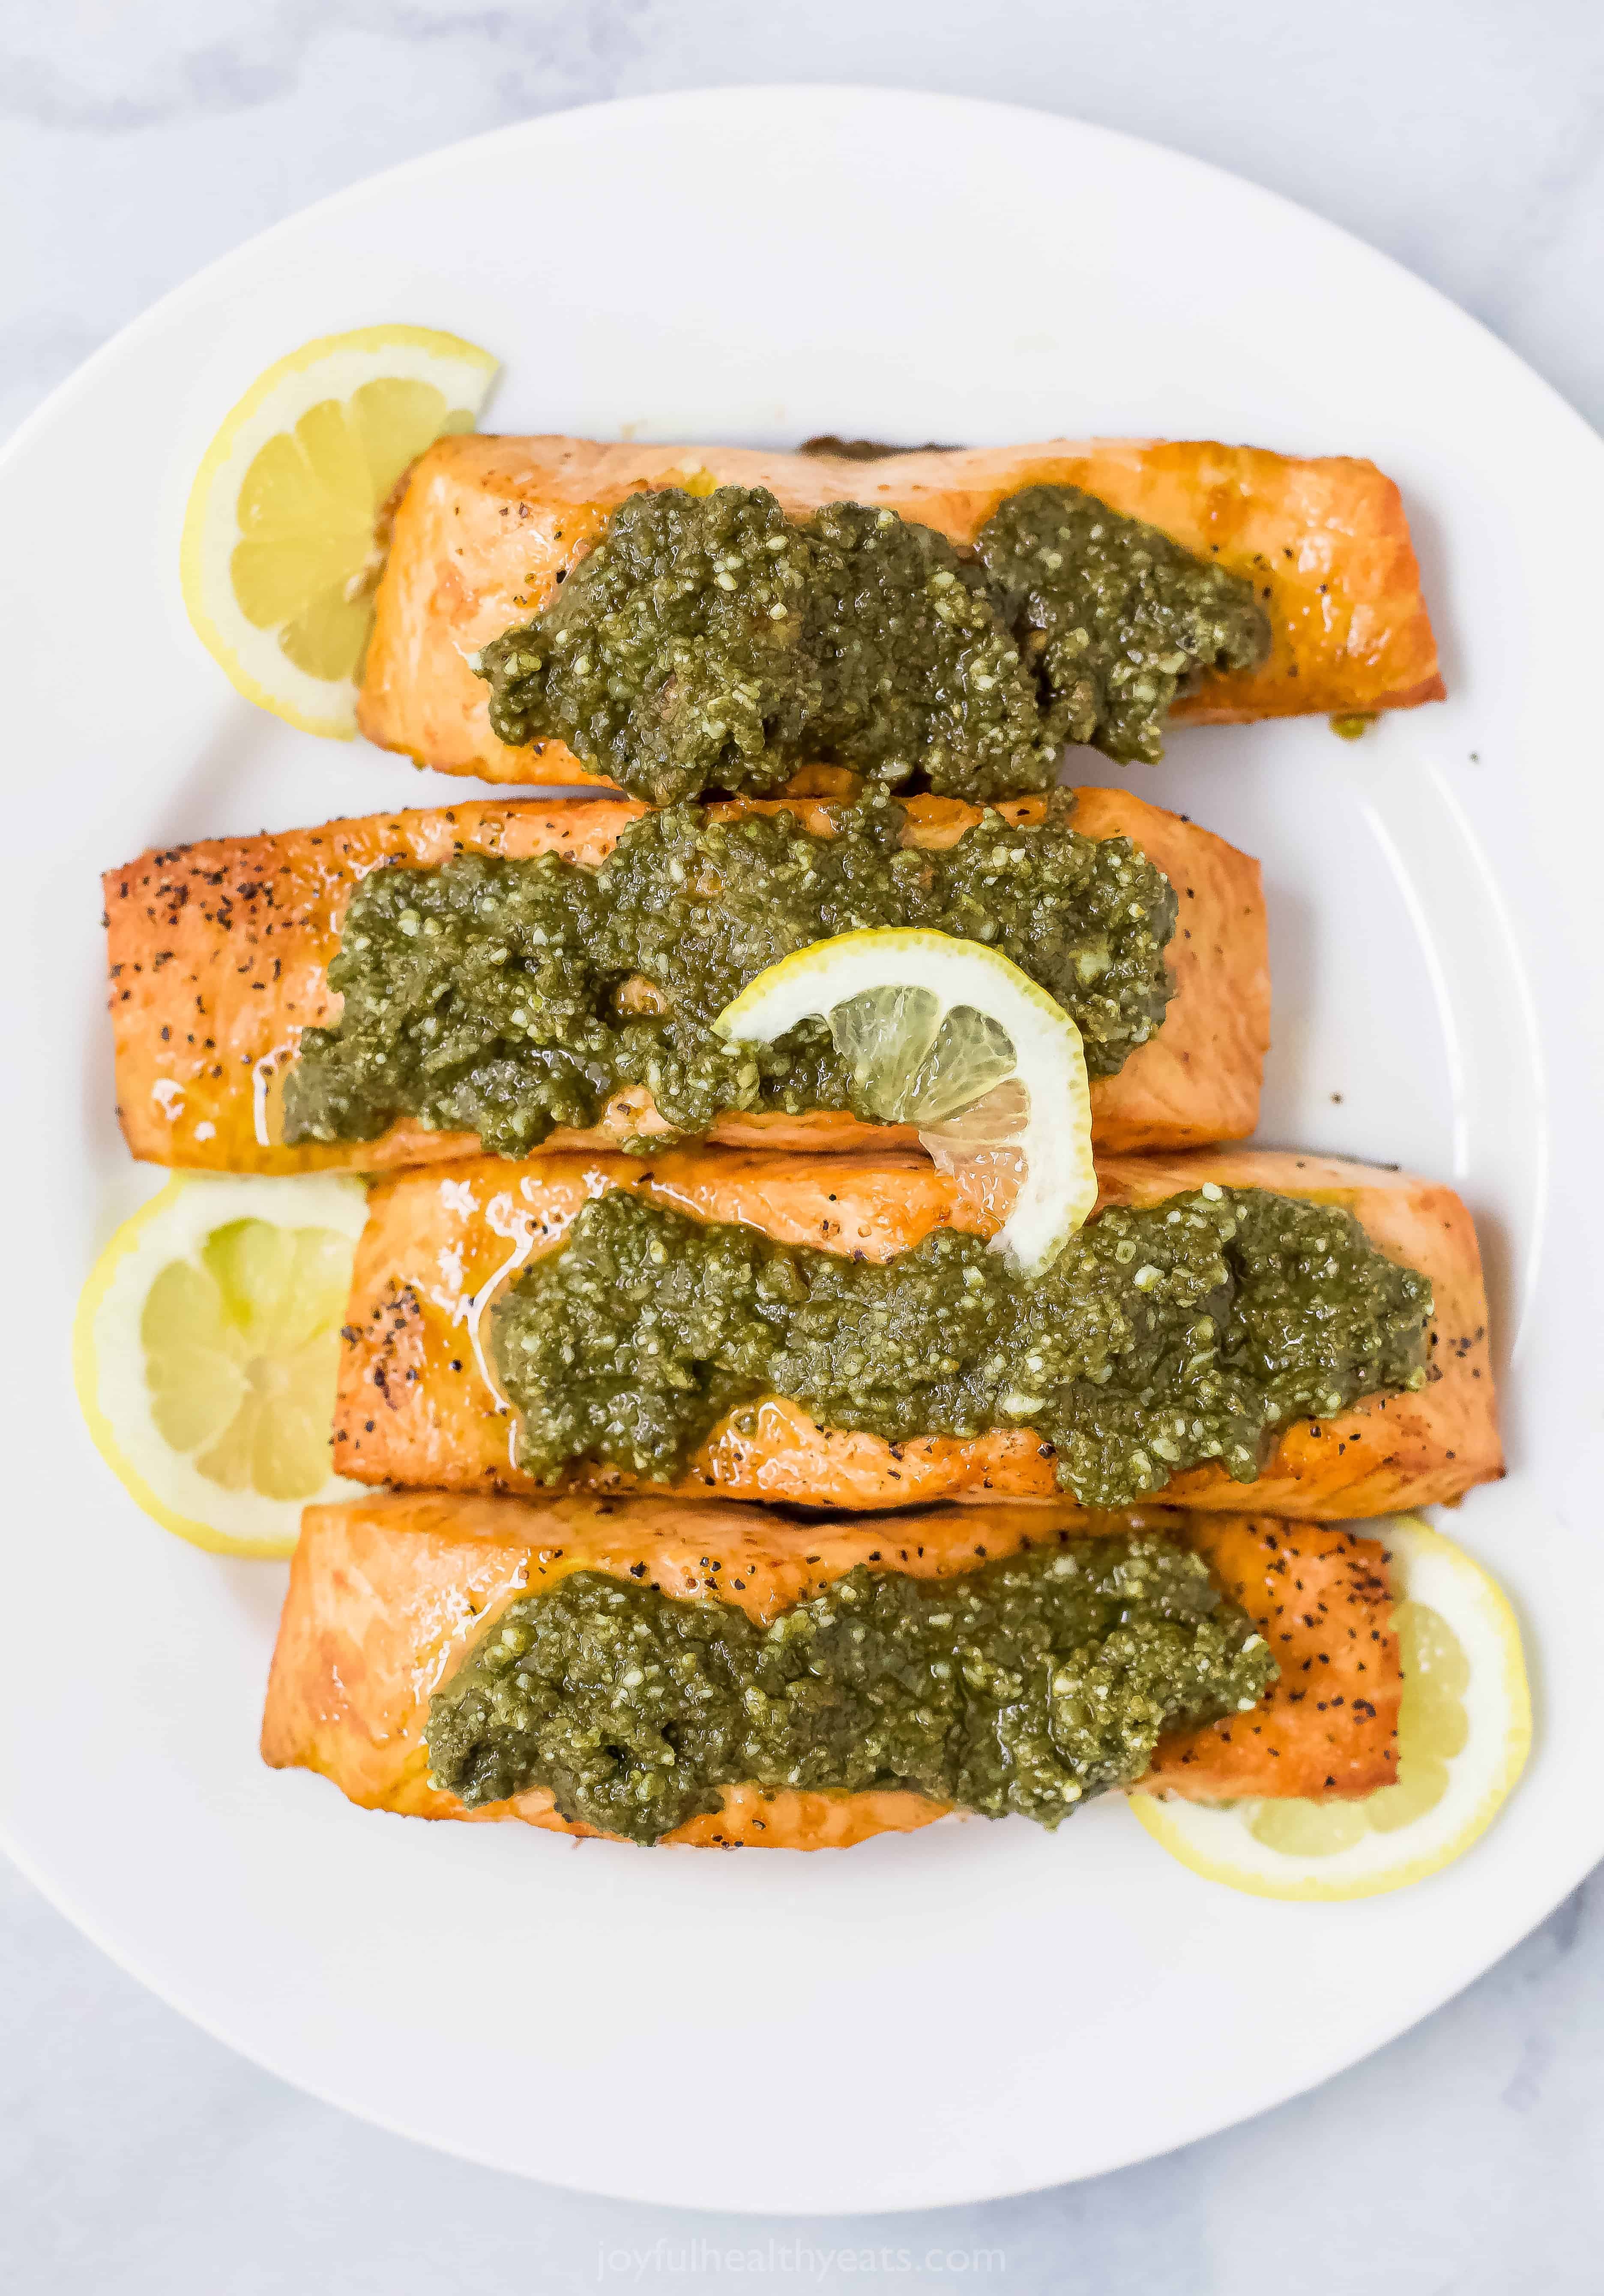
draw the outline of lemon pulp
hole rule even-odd
[[[942,1122],[968,1110],[1016,1072],[1016,1055],[1011,1039],[994,1019],[966,1004],[944,1010],[941,999],[930,988],[898,982],[865,990],[832,1007],[827,1016],[835,1046],[848,1061],[868,1108],[879,1120],[926,1126]]]
[[[191,1455],[200,1473],[226,1491],[253,1488],[272,1498],[305,1501],[323,1488],[332,1470],[330,1423],[338,1366],[339,1331],[349,1292],[352,1252],[347,1240],[327,1229],[284,1230],[258,1219],[241,1219],[211,1234],[196,1261],[174,1260],[158,1274],[145,1301],[139,1326],[153,1418],[160,1434],[179,1453]]]
[[[237,1554],[284,1554],[295,1545],[303,1503],[351,1496],[356,1488],[333,1472],[333,1417],[354,1250],[366,1215],[365,1185],[341,1175],[292,1178],[178,1177],[117,1231],[92,1272],[80,1300],[74,1337],[75,1376],[83,1413],[97,1447],[139,1505],[167,1528],[201,1546]]]
[[[1090,1142],[1090,1101],[1083,1049],[1074,1021],[1042,989],[997,949],[925,929],[861,930],[810,944],[759,974],[714,1022],[720,1035],[736,1041],[771,1042],[806,1017],[821,1016],[852,1073],[862,1108],[879,1121],[911,1125],[937,1165],[955,1177],[960,1195],[998,1229],[995,1242],[1027,1274],[1044,1269],[1095,1207],[1098,1189]]]
[[[491,355],[451,334],[396,324],[308,341],[264,372],[227,415],[202,456],[186,510],[179,567],[185,605],[197,634],[243,696],[307,730],[344,739],[355,733],[357,690],[400,484],[411,463],[441,435],[472,430],[498,370]]]
[[[237,502],[241,537],[228,562],[234,598],[253,627],[277,631],[277,644],[291,662],[311,676],[332,682],[355,676],[366,646],[386,542],[382,513],[399,479],[420,452],[440,436],[471,431],[476,417],[471,409],[448,406],[444,394],[432,383],[399,377],[382,377],[360,385],[347,400],[323,399],[260,447],[246,471]]]

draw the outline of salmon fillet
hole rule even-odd
[[[430,1787],[423,1734],[431,1695],[487,1621],[514,1596],[577,1569],[645,1575],[672,1596],[715,1593],[761,1623],[860,1564],[881,1562],[919,1577],[946,1576],[1032,1544],[1144,1527],[1187,1540],[1271,1644],[1281,1677],[1256,1709],[1163,1741],[1145,1783],[1189,1798],[1360,1796],[1393,1781],[1401,1678],[1383,1546],[1338,1530],[1251,1513],[1192,1518],[1162,1507],[1098,1515],[1069,1507],[937,1508],[882,1521],[794,1523],[760,1508],[644,1498],[617,1505],[572,1496],[531,1501],[393,1493],[356,1504],[307,1508],[269,1677],[260,1748],[269,1766],[317,1770],[361,1807],[432,1818],[514,1819],[580,1836],[596,1829],[559,1816],[544,1789],[468,1811],[454,1795]],[[914,1830],[944,1815],[943,1806],[910,1791],[766,1792],[750,1785],[728,1789],[720,1812],[692,1820],[664,1839],[702,1846],[847,1847],[879,1833]]]
[[[187,1169],[276,1173],[332,1168],[379,1169],[462,1157],[478,1147],[473,1136],[430,1132],[405,1120],[374,1143],[284,1147],[281,1139],[283,1078],[304,1028],[328,1023],[340,1005],[326,976],[352,887],[386,861],[435,866],[461,849],[523,857],[548,851],[594,867],[645,808],[635,801],[592,800],[545,803],[483,801],[331,823],[319,829],[205,841],[148,854],[103,878],[119,1121],[135,1156]],[[1092,1082],[1094,1139],[1111,1149],[1185,1145],[1246,1135],[1255,1125],[1271,1010],[1265,919],[1258,864],[1208,832],[1122,791],[1081,790],[1074,824],[1092,838],[1127,836],[1175,886],[1180,914],[1167,956],[1177,988],[1161,1029],[1112,1077]],[[725,1114],[710,1136],[717,1141],[801,1149],[912,1143],[910,1129],[865,1125],[842,1111],[813,1114]],[[664,1128],[644,1086],[619,1094],[595,1133],[556,1132],[554,1146],[603,1145]],[[950,845],[981,817],[979,809],[949,798],[908,800],[909,841],[932,849]],[[1024,828],[1041,822],[1048,800],[1031,796],[999,808]],[[831,831],[826,802],[793,800],[814,834]],[[780,809],[769,801],[715,808],[725,813]]]
[[[598,538],[613,509],[637,488],[684,485],[689,473],[711,472],[719,482],[768,487],[794,518],[843,499],[884,506],[967,545],[1005,496],[1038,483],[1074,485],[1253,581],[1274,626],[1271,653],[1254,672],[1207,674],[1172,715],[1205,723],[1409,707],[1444,693],[1404,511],[1395,485],[1368,461],[1340,457],[1303,459],[1205,441],[1106,440],[906,453],[868,462],[776,452],[472,435],[440,439],[415,463],[397,511],[358,711],[367,738],[446,772],[520,783],[598,783],[559,741],[508,748],[489,729],[488,688],[467,666],[469,655],[549,603],[560,577]]]
[[[511,1459],[515,1423],[481,1368],[485,1314],[500,1284],[536,1253],[553,1249],[586,1199],[622,1185],[693,1218],[744,1221],[779,1241],[880,1261],[942,1226],[989,1234],[997,1223],[925,1159],[881,1152],[825,1159],[697,1148],[651,1158],[547,1154],[521,1164],[487,1159],[378,1183],[358,1250],[340,1373],[334,1439],[338,1471],[359,1481],[440,1489],[528,1492],[539,1488]],[[1208,1181],[1345,1205],[1379,1250],[1429,1278],[1435,1292],[1428,1384],[1418,1392],[1367,1399],[1336,1419],[1293,1423],[1271,1464],[1251,1487],[1232,1482],[1215,1462],[1176,1477],[1163,1496],[1179,1507],[1237,1512],[1244,1504],[1299,1519],[1337,1521],[1452,1499],[1502,1472],[1477,1241],[1467,1208],[1445,1185],[1377,1168],[1283,1152],[1221,1149],[1180,1156],[1100,1159],[1101,1203],[1152,1204]],[[822,1430],[794,1402],[774,1397],[720,1422],[692,1461],[677,1493],[849,1509],[965,1501],[1059,1498],[1051,1455],[1030,1429],[889,1443],[875,1434]],[[572,1482],[591,1488],[625,1488],[615,1470],[575,1464]]]

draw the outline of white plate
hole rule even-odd
[[[26,427],[0,472],[8,803],[5,1393],[12,1433],[0,1584],[0,1816],[15,1855],[82,1927],[174,2005],[282,2075],[375,2120],[481,2161],[606,2194],[711,2206],[827,2211],[958,2202],[1094,2173],[1220,2128],[1347,2066],[1463,1986],[1543,1915],[1604,1849],[1593,1731],[1600,1610],[1599,874],[1604,842],[1595,696],[1604,452],[1577,418],[1475,324],[1379,257],[1262,192],[1164,152],[1027,112],[899,94],[786,90],[675,96],[550,117],[410,165],[293,219],[201,275],[106,348]],[[185,492],[212,429],[259,369],[311,335],[391,319],[458,331],[506,360],[495,427],[793,443],[815,431],[978,441],[1145,430],[1371,455],[1404,486],[1453,697],[1345,746],[1320,723],[1187,733],[1134,784],[1263,856],[1271,905],[1278,1015],[1264,1137],[1412,1164],[1457,1182],[1476,1210],[1492,1272],[1512,1474],[1452,1521],[1514,1594],[1534,1655],[1541,1723],[1534,1766],[1507,1815],[1461,1865],[1411,1893],[1343,1907],[1276,1906],[1224,1893],[1170,1862],[1117,1803],[1094,1808],[1060,1833],[957,1823],[842,1855],[705,1857],[358,1815],[324,1782],[262,1768],[254,1741],[283,1571],[191,1552],[144,1521],[99,1464],[77,1419],[66,1365],[72,1301],[96,1243],[142,1189],[114,1128],[95,873],[155,840],[293,824],[460,790],[363,748],[317,743],[237,701],[187,629],[175,578]]]

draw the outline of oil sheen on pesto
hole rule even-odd
[[[595,1570],[579,1570],[504,1609],[432,1701],[426,1732],[432,1781],[474,1808],[537,1786],[550,1791],[561,1815],[645,1843],[719,1806],[724,1784],[846,1791],[901,1786],[995,1818],[1016,1812],[1052,1829],[1082,1801],[1142,1776],[1161,1734],[1254,1706],[1278,1675],[1270,1650],[1241,1611],[1219,1593],[1199,1556],[1169,1539],[1140,1533],[1063,1539],[958,1575],[930,1579],[860,1566],[762,1627],[719,1597],[680,1598]]]
[[[869,1431],[889,1440],[1027,1428],[1053,1450],[1058,1485],[1090,1506],[1121,1506],[1158,1491],[1186,1469],[1215,1460],[1238,1482],[1253,1481],[1290,1422],[1335,1417],[1359,1398],[1422,1386],[1430,1283],[1378,1252],[1347,1210],[1261,1192],[1208,1185],[1148,1209],[1109,1207],[1079,1232],[1045,1274],[1027,1281],[975,1237],[942,1229],[884,1264],[774,1242],[747,1226],[695,1222],[631,1192],[613,1191],[581,1209],[561,1250],[535,1260],[506,1293],[493,1318],[493,1357],[503,1390],[520,1414],[520,1464],[545,1481],[578,1459],[602,1463],[648,1480],[673,1480],[719,1420],[767,1395],[792,1398],[821,1427]]]
[[[841,502],[792,521],[768,490],[729,486],[700,498],[673,488],[629,496],[541,614],[485,646],[477,666],[489,685],[491,727],[509,744],[559,738],[591,769],[658,805],[713,788],[740,793],[773,791],[803,763],[838,764],[889,786],[920,775],[934,791],[983,800],[1050,786],[1065,742],[1093,742],[1118,759],[1158,758],[1163,718],[1180,689],[1201,668],[1254,667],[1267,652],[1270,628],[1250,585],[1072,487],[1036,486],[1004,500],[968,551],[891,511]]]
[[[712,1020],[753,977],[797,947],[860,927],[920,926],[998,947],[1056,997],[1080,1026],[1090,1075],[1109,1075],[1160,1026],[1172,987],[1164,955],[1175,922],[1176,896],[1165,877],[1125,839],[1087,839],[1071,826],[1073,799],[1055,792],[1041,826],[1017,830],[990,811],[951,849],[931,853],[902,845],[905,808],[879,790],[835,811],[835,836],[811,836],[792,812],[718,820],[691,803],[646,816],[625,828],[611,855],[594,871],[547,856],[514,861],[466,853],[435,869],[386,868],[369,874],[353,892],[329,980],[345,1001],[336,1027],[308,1031],[285,1094],[287,1140],[370,1140],[404,1114],[436,1129],[475,1131],[488,1151],[525,1154],[558,1126],[589,1127],[621,1087],[645,1085],[664,1119],[687,1133],[703,1132],[722,1110],[851,1108],[859,1091],[824,1022],[804,1024],[770,1046],[731,1046],[713,1034]],[[621,989],[649,980],[666,1010],[644,1014],[620,1006]]]

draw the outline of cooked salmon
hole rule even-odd
[[[307,1509],[269,1678],[260,1749],[269,1765],[319,1771],[361,1807],[434,1818],[514,1819],[578,1835],[595,1829],[559,1816],[543,1789],[469,1812],[454,1795],[430,1787],[423,1735],[430,1694],[509,1599],[579,1569],[644,1576],[672,1596],[717,1595],[762,1622],[862,1563],[939,1578],[1043,1542],[1144,1527],[1188,1541],[1268,1639],[1282,1671],[1258,1708],[1162,1742],[1147,1782],[1188,1798],[1360,1796],[1394,1780],[1401,1681],[1384,1546],[1340,1530],[1238,1513],[1205,1519],[1153,1506],[1112,1516],[1070,1507],[934,1508],[886,1521],[793,1522],[765,1509],[648,1498],[614,1504],[572,1496],[529,1501],[396,1493],[354,1504]],[[944,1815],[942,1806],[910,1791],[764,1792],[751,1785],[727,1790],[721,1811],[690,1822],[665,1839],[703,1846],[845,1847],[883,1832],[914,1830]]]
[[[520,1164],[489,1159],[398,1176],[375,1185],[357,1258],[341,1367],[334,1441],[339,1471],[360,1481],[438,1489],[525,1492],[537,1488],[511,1458],[515,1423],[483,1370],[484,1317],[498,1289],[535,1254],[554,1249],[587,1198],[623,1186],[695,1218],[747,1222],[780,1242],[884,1260],[942,1226],[983,1234],[996,1221],[925,1159],[884,1152],[822,1158],[700,1148],[652,1157],[547,1154]],[[1435,1294],[1428,1384],[1419,1391],[1367,1399],[1336,1419],[1294,1423],[1267,1469],[1250,1488],[1232,1482],[1216,1463],[1176,1477],[1163,1496],[1180,1507],[1236,1512],[1249,1491],[1255,1508],[1304,1519],[1335,1521],[1444,1501],[1502,1472],[1478,1245],[1468,1210],[1447,1186],[1386,1169],[1290,1152],[1220,1148],[1180,1156],[1099,1159],[1100,1202],[1149,1205],[1211,1180],[1345,1206],[1378,1249],[1429,1278]],[[1052,1456],[1029,1429],[888,1443],[877,1435],[821,1429],[792,1401],[772,1397],[717,1425],[675,1489],[681,1495],[777,1501],[838,1509],[1058,1497]],[[572,1480],[593,1488],[624,1488],[613,1470],[577,1465]]]
[[[643,806],[595,799],[547,803],[483,801],[331,823],[319,829],[205,841],[147,854],[103,879],[119,1115],[133,1153],[152,1162],[198,1170],[290,1172],[325,1168],[388,1168],[472,1154],[477,1140],[401,1121],[376,1143],[284,1147],[280,1134],[283,1080],[304,1028],[329,1023],[340,1002],[326,981],[350,890],[369,870],[387,863],[435,866],[464,849],[525,857],[547,851],[595,867]],[[1257,863],[1197,826],[1126,792],[1089,788],[1080,791],[1074,824],[1090,837],[1127,837],[1171,879],[1181,910],[1168,955],[1176,990],[1161,1029],[1112,1076],[1092,1084],[1094,1139],[1109,1149],[1180,1146],[1246,1136],[1255,1125],[1271,1008],[1264,909]],[[912,1142],[910,1130],[863,1124],[844,1113],[724,1115],[711,1136],[718,1141],[807,1149]],[[555,1133],[553,1145],[600,1145],[664,1129],[643,1086],[620,1094],[594,1134]],[[930,849],[950,845],[981,817],[975,807],[929,795],[909,800],[908,841]],[[1013,800],[999,809],[1024,829],[1042,820],[1046,799]],[[831,833],[827,802],[792,800],[815,834]],[[771,801],[718,808],[720,812],[779,809]]]
[[[1221,723],[1291,715],[1379,711],[1441,698],[1444,686],[1398,488],[1370,462],[1343,457],[1305,459],[1204,441],[1107,440],[906,453],[871,461],[734,448],[607,444],[559,437],[462,436],[439,440],[415,464],[397,509],[358,713],[371,741],[444,771],[507,783],[561,784],[597,780],[555,739],[521,749],[503,745],[489,727],[488,689],[467,665],[478,648],[542,610],[568,569],[597,540],[613,508],[637,488],[684,485],[690,473],[772,491],[788,513],[800,518],[835,500],[883,505],[967,545],[1006,496],[1039,483],[1076,486],[1253,581],[1273,624],[1272,651],[1255,671],[1207,675],[1174,711],[1177,718]]]

